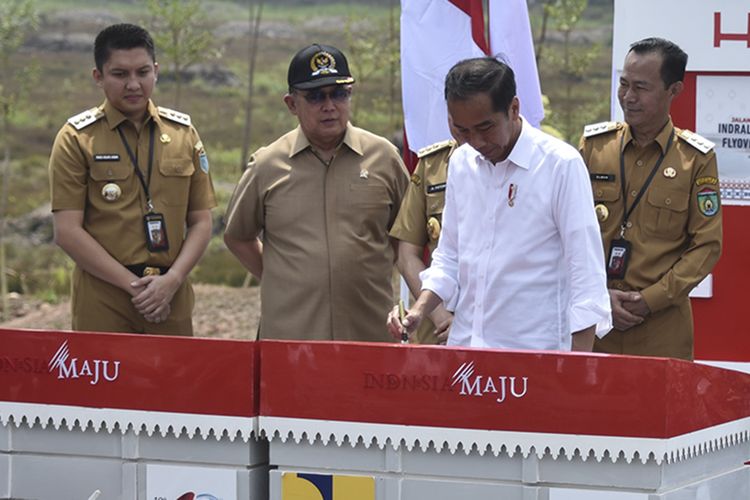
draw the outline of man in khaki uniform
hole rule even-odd
[[[444,206],[448,164],[450,156],[457,146],[455,140],[446,140],[421,149],[417,154],[419,161],[412,176],[409,186],[390,235],[399,240],[398,267],[412,294],[417,297],[421,290],[420,272],[426,268],[423,258],[425,244],[431,256],[437,246]],[[421,344],[445,344],[453,315],[441,303],[419,327],[413,340]]]
[[[406,171],[395,147],[386,140],[348,123],[353,79],[344,55],[335,47],[313,44],[299,51],[291,61],[288,74],[289,93],[283,99],[289,110],[299,120],[299,127],[254,153],[229,203],[224,240],[228,247],[251,273],[261,280],[261,311],[260,338],[321,340],[393,341],[382,322],[393,302],[391,280],[396,242],[388,237],[408,182]]]
[[[96,65],[92,75],[107,97],[103,104],[72,117],[56,136],[49,164],[52,205],[56,242],[76,263],[72,284],[72,326],[75,330],[192,335],[193,292],[187,277],[205,249],[211,234],[211,209],[216,205],[206,154],[199,136],[187,115],[154,105],[150,98],[154,88],[158,71],[152,38],[143,28],[129,24],[109,26],[97,36],[94,49]]]
[[[693,358],[693,327],[689,293],[711,270],[719,257],[721,248],[721,220],[717,167],[713,144],[692,132],[674,127],[668,114],[671,101],[682,90],[687,54],[674,44],[663,39],[651,38],[634,43],[627,55],[618,90],[618,97],[625,116],[625,123],[602,123],[586,127],[579,148],[589,169],[607,260],[608,282],[615,330],[595,342],[595,350],[612,353]]]

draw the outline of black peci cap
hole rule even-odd
[[[354,79],[351,75],[346,58],[341,51],[332,46],[317,44],[313,44],[302,49],[293,58],[288,69],[288,87],[304,90],[330,85],[347,84],[354,83]]]

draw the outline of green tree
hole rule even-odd
[[[11,59],[16,54],[26,37],[38,27],[38,17],[34,0],[3,0],[0,4],[0,146],[3,152],[2,169],[2,187],[0,191],[0,294],[2,298],[2,311],[0,311],[0,318],[5,318],[8,311],[8,291],[5,240],[7,205],[10,181],[11,150],[10,131],[16,109],[23,101],[34,80],[35,72],[33,65],[25,65],[20,71],[11,67]]]
[[[254,79],[260,31],[260,24],[262,17],[262,13],[264,2],[263,0],[257,0],[257,6],[253,6],[253,1],[251,0],[248,6],[250,33],[248,44],[248,76],[247,97],[245,103],[245,118],[240,161],[240,171],[244,170],[248,158],[251,139],[252,127],[252,115],[254,91]]]
[[[558,88],[547,92],[553,106],[545,121],[558,129],[565,140],[575,144],[582,130],[582,124],[598,115],[603,103],[594,101],[595,97],[587,85],[592,63],[600,54],[602,48],[598,45],[574,43],[573,36],[588,4],[588,0],[543,0],[542,5],[543,12],[541,30],[536,43],[537,60],[554,70],[562,83]],[[559,45],[552,45],[548,38],[550,24],[563,36]]]
[[[351,122],[355,124],[389,137],[395,133],[398,127],[397,116],[401,113],[400,98],[396,89],[400,81],[400,61],[398,27],[392,10],[388,19],[375,19],[370,27],[364,28],[361,24],[361,19],[350,17],[346,22],[344,31],[347,57],[351,71],[356,80],[357,90],[353,93]],[[363,102],[367,95],[374,96],[369,102]]]
[[[147,0],[146,5],[152,18],[150,24],[151,32],[159,53],[163,54],[170,63],[175,81],[175,107],[179,107],[182,93],[183,73],[187,67],[206,58],[212,40],[212,36],[203,23],[205,19],[201,0]]]

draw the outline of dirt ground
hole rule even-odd
[[[201,284],[194,285],[196,301],[193,317],[194,336],[220,338],[243,339],[255,339],[260,313],[259,287],[239,288]],[[16,294],[11,294],[9,302],[11,319],[0,323],[1,328],[20,328],[66,330],[70,329],[70,305],[68,301],[57,304],[49,304],[39,300]]]

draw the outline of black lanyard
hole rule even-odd
[[[621,188],[623,199],[624,213],[621,227],[620,238],[624,237],[625,230],[630,216],[638,204],[647,189],[669,150],[673,141],[674,134],[674,130],[672,130],[665,148],[661,153],[657,161],[633,202],[629,210],[627,207],[627,198],[625,176],[625,172],[624,151],[623,147],[625,134],[621,135],[620,150],[620,160]]]
[[[149,188],[151,178],[154,152],[154,145],[155,125],[153,119],[150,123],[149,134],[149,147],[147,175],[147,181],[144,177],[138,165],[137,157],[135,156],[128,143],[119,125],[117,129],[118,132],[136,173],[144,190],[146,197],[147,209],[150,214],[154,209],[150,195]]]

